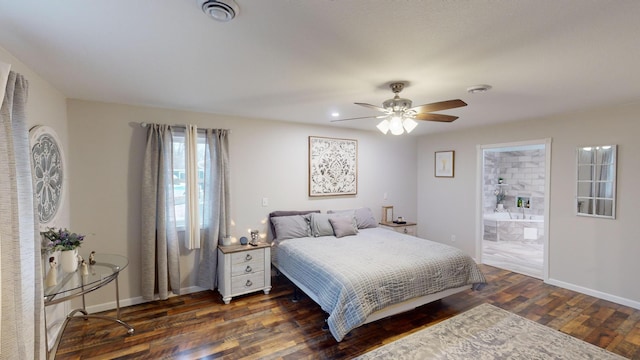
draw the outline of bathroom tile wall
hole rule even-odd
[[[483,239],[485,240],[497,242],[507,242],[512,241],[532,243],[542,243],[544,239],[544,222],[537,222],[517,220],[511,221],[500,221],[484,219],[483,222]],[[529,234],[525,238],[525,230],[529,229]]]
[[[499,175],[499,152],[485,152],[484,155],[483,201],[484,213],[488,213],[493,212],[496,208],[496,196],[494,192],[498,188],[497,186]]]
[[[527,216],[544,214],[545,170],[545,149],[499,152],[486,152],[484,158],[484,212],[492,212],[496,207],[496,197],[494,192],[498,188],[498,178],[502,177],[505,185],[502,186],[505,196],[503,202],[505,209],[521,213],[521,209],[516,206],[517,196],[530,197],[530,208],[524,210]]]

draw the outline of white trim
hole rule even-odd
[[[550,275],[549,271],[550,255],[549,257],[550,239],[550,206],[551,184],[551,168],[552,138],[546,138],[545,141],[545,190],[544,205],[545,209],[544,216],[544,235],[543,268],[543,280],[548,280]]]
[[[483,203],[483,163],[484,157],[482,145],[476,145],[476,191],[475,189],[476,196],[476,246],[476,263],[482,264],[483,235],[483,218],[484,214]]]
[[[116,309],[116,301],[115,300],[103,303],[89,306],[86,307],[87,312],[91,314],[98,312],[106,311]],[[141,304],[147,302],[159,300],[159,298],[156,294],[154,300],[146,300],[141,297],[137,297],[125,299],[120,299],[120,308],[124,307]],[[209,290],[196,286],[189,287],[180,289],[181,295],[170,294],[169,298],[179,296],[202,291]]]
[[[484,150],[489,149],[519,147],[545,144],[545,171],[544,220],[545,224],[544,229],[544,239],[542,280],[547,281],[549,278],[549,257],[550,221],[549,217],[550,207],[550,201],[551,161],[551,150],[552,138],[545,138],[543,139],[522,141],[516,142],[481,145],[476,146],[477,151],[476,170],[476,259],[482,264],[482,244],[483,235],[482,231],[483,213],[483,195],[482,191],[483,179],[483,170]]]
[[[554,279],[547,279],[545,283],[581,293],[601,299],[609,301],[636,309],[640,310],[640,302],[624,298],[614,295],[583,287],[569,283]],[[87,307],[87,312],[92,313],[111,310],[116,308],[115,300],[110,302],[95,305]],[[136,298],[123,299],[119,302],[121,307],[131,306],[148,302],[141,297],[134,297]],[[190,287],[181,289],[181,295],[208,290],[197,286]],[[313,300],[312,293],[308,292],[304,292]],[[171,294],[170,297],[179,296]]]
[[[563,288],[574,291],[601,299],[613,302],[617,304],[627,306],[635,309],[640,310],[640,302],[625,298],[610,294],[584,287],[569,283],[554,279],[548,279],[545,283]]]

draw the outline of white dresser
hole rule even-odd
[[[256,246],[242,245],[218,246],[218,289],[222,297],[225,304],[229,304],[232,297],[263,290],[265,294],[269,294],[271,287],[271,262],[270,245],[265,243],[260,243]]]

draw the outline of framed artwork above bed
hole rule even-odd
[[[309,184],[308,188],[310,197],[324,196],[357,195],[357,140],[309,136]]]

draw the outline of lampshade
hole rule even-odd
[[[410,118],[405,118],[403,122],[403,126],[406,132],[409,133],[419,124],[417,122]]]
[[[389,122],[387,119],[383,119],[377,126],[377,127],[382,133],[386,135],[388,133],[389,129]]]
[[[393,116],[390,121],[389,126],[390,132],[394,135],[401,135],[404,131],[401,117],[395,116]]]
[[[409,133],[417,127],[418,123],[411,118],[402,116],[395,115],[390,118],[391,119],[387,118],[381,121],[377,126],[377,127],[385,136],[390,130],[393,135],[401,135],[405,132]]]

